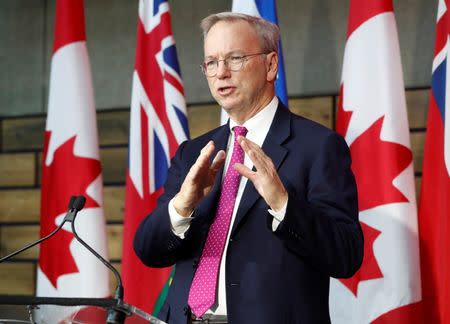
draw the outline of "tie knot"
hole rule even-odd
[[[248,130],[245,127],[241,126],[236,126],[232,128],[234,129],[233,130],[236,138],[239,136],[243,136],[245,137],[247,133]]]

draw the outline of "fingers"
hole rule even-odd
[[[191,166],[192,175],[195,175],[209,165],[209,160],[211,155],[214,150],[214,145],[213,141],[209,141],[202,149],[196,161],[192,167]]]
[[[220,150],[216,155],[212,163],[210,168],[212,172],[216,173],[223,165],[225,161],[226,154],[224,150]]]
[[[244,137],[238,136],[238,141],[244,151],[249,157],[258,171],[264,172],[267,171],[271,164],[271,160],[257,144],[251,141]]]
[[[233,167],[240,175],[245,177],[251,181],[253,182],[254,178],[256,177],[256,173],[241,163],[235,163]]]
[[[199,156],[197,159],[196,164],[198,163],[201,165],[209,161],[210,157],[214,150],[215,146],[213,141],[209,141],[202,149],[200,152]]]
[[[214,152],[214,143],[213,141],[209,141],[201,150],[199,155],[198,155],[197,159],[194,164],[194,166],[201,167],[205,165],[209,164],[209,159],[211,156],[212,152]]]

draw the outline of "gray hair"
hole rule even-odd
[[[204,39],[211,28],[217,23],[221,21],[233,23],[234,22],[244,21],[250,24],[254,29],[259,37],[261,46],[264,53],[274,52],[278,53],[278,43],[280,38],[280,34],[278,26],[268,21],[258,17],[234,12],[220,12],[222,13],[211,14],[202,20],[200,26],[203,32]]]

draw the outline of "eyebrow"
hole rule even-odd
[[[224,57],[227,58],[233,55],[244,55],[243,51],[241,50],[234,50],[236,51],[232,51],[226,54]],[[205,60],[210,59],[217,59],[217,57],[213,56],[207,56],[204,58]]]

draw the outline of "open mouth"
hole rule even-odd
[[[232,93],[235,89],[235,87],[229,86],[225,86],[223,87],[219,87],[218,89],[218,93],[221,95],[228,95]]]

